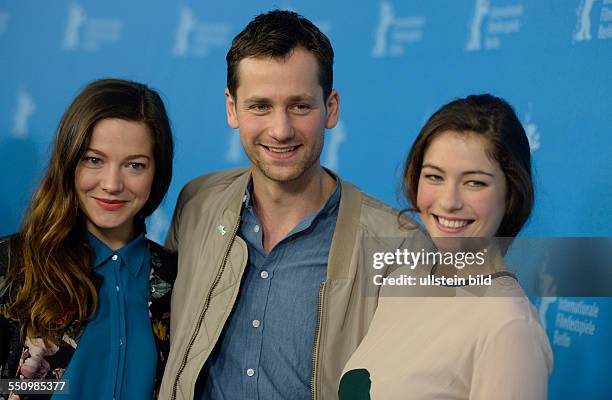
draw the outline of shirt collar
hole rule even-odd
[[[323,207],[318,211],[308,216],[304,222],[308,225],[317,217],[321,215],[333,212],[339,203],[340,198],[341,194],[341,187],[339,179],[335,176],[333,176],[335,180],[335,187],[334,191],[328,199]],[[247,186],[243,200],[246,208],[249,212],[254,213],[252,199],[252,189],[253,185],[251,177]]]
[[[335,207],[339,204],[341,193],[341,187],[340,182],[338,178],[335,178],[335,187],[334,191],[327,201],[323,208],[322,207],[321,213],[328,213],[333,212]]]
[[[92,251],[93,258],[92,265],[93,270],[101,268],[109,258],[116,254],[122,259],[122,265],[125,264],[132,275],[137,277],[141,270],[147,249],[146,244],[145,232],[141,233],[129,243],[118,250],[114,251],[94,235],[88,231],[87,234]]]
[[[252,182],[252,178],[251,176],[247,185],[243,199],[244,205],[245,203],[245,208],[251,211],[253,207],[252,198],[252,188],[253,184]]]

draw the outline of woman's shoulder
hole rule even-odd
[[[4,255],[8,253],[8,247],[11,240],[14,236],[15,235],[8,235],[6,236],[0,236],[0,255]]]
[[[0,318],[7,315],[4,306],[12,301],[19,287],[19,283],[12,286],[8,283],[12,275],[9,269],[11,266],[9,262],[10,260],[10,242],[14,235],[8,236],[0,237],[0,305],[3,305],[0,309]]]
[[[513,348],[509,344],[514,343],[514,349],[522,343],[527,348],[532,348],[537,343],[537,347],[544,348],[546,353],[550,353],[548,341],[546,334],[542,326],[535,308],[518,283],[509,279],[504,279],[505,282],[499,282],[497,286],[487,298],[480,302],[480,312],[482,319],[480,340],[485,342],[501,344],[502,348],[508,345],[508,349]]]
[[[516,278],[510,274],[505,274],[494,277],[483,292],[474,297],[474,311],[482,315],[487,315],[486,322],[484,325],[495,326],[503,325],[511,321],[520,320],[531,322],[537,322],[537,318],[534,314],[533,306],[527,297],[520,284]]]
[[[7,275],[9,258],[9,247],[11,239],[14,235],[10,235],[8,236],[0,237],[0,277],[4,277]]]
[[[165,257],[172,258],[176,258],[177,254],[176,253],[171,251],[162,245],[148,238],[146,238],[146,246],[152,251],[150,252],[155,252]]]
[[[178,256],[176,252],[172,252],[161,245],[147,238],[146,243],[147,247],[150,251],[152,268],[157,276],[158,275],[167,282],[174,282],[177,274],[177,264]]]

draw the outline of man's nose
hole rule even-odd
[[[274,113],[272,123],[270,130],[270,136],[276,140],[276,141],[281,143],[290,141],[295,135],[290,116],[286,110],[279,111]]]

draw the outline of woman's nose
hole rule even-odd
[[[120,168],[113,166],[108,166],[103,173],[101,179],[100,185],[103,190],[110,193],[115,193],[123,191],[123,180],[121,174]]]
[[[448,184],[442,189],[441,197],[439,202],[441,207],[446,211],[453,211],[460,210],[463,206],[463,202],[461,193],[459,188],[456,185]]]

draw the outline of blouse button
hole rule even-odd
[[[113,254],[111,258],[114,262],[115,261],[118,259],[118,256],[115,254]]]

